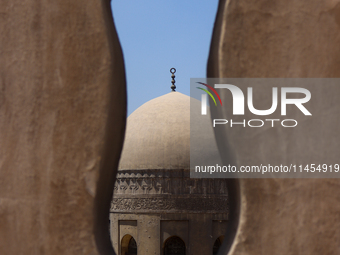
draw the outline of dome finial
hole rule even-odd
[[[171,80],[172,85],[171,86],[172,92],[175,92],[176,87],[175,84],[175,78],[174,80],[175,77],[174,72],[175,74],[176,70],[175,68],[171,68],[170,71],[172,73],[171,78],[172,76],[172,82]]]

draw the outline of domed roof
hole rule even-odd
[[[178,92],[172,92],[154,99],[144,104],[132,113],[128,118],[124,145],[120,163],[119,169],[123,170],[130,169],[189,169],[190,161],[190,97]]]
[[[124,145],[120,162],[119,170],[164,169],[190,169],[190,97],[178,92],[171,92],[167,94],[151,100],[144,104],[132,113],[128,118]],[[209,158],[214,158],[218,153],[210,119],[210,115],[206,115],[210,120],[194,125],[191,131],[193,136],[199,135],[199,140],[196,140],[194,154],[198,148],[204,148],[204,155],[199,157],[202,162]],[[199,100],[193,99],[191,103],[200,104]],[[200,112],[191,113],[200,115]],[[200,109],[199,106],[194,108]]]

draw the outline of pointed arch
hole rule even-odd
[[[130,235],[128,234],[124,236],[121,241],[121,255],[137,255],[137,245],[136,240]]]
[[[213,255],[217,255],[220,248],[222,244],[224,237],[224,235],[223,235],[219,237],[215,240],[213,247]]]
[[[186,247],[185,243],[180,237],[176,236],[171,236],[173,237],[169,237],[164,243],[163,248],[163,255],[186,255]]]

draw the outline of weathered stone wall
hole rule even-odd
[[[227,226],[229,206],[226,179],[190,179],[190,169],[157,169],[153,170],[118,170],[111,210],[111,239],[116,252],[120,255],[122,239],[127,233],[135,238],[138,248],[138,254],[150,254],[161,255],[164,243],[170,236],[178,236],[185,242],[188,254],[212,254],[212,248],[216,238],[224,234]],[[129,221],[134,221],[133,225],[128,228],[124,224]]]
[[[269,1],[265,0],[255,1],[222,1],[220,3],[212,41],[208,67],[208,77],[246,77],[250,78],[259,77],[290,78],[340,77],[340,25],[339,21],[340,5],[339,1]],[[231,248],[230,255],[271,254],[339,254],[340,222],[339,214],[340,206],[339,179],[242,179],[230,181],[230,221],[239,222],[237,233],[234,225],[232,230],[236,236],[232,243],[232,234],[227,242]],[[269,158],[273,151],[269,145],[261,152],[255,148],[260,143],[271,138],[269,134],[258,132],[251,144],[245,135],[235,131],[225,134],[223,142],[219,146],[227,145],[227,138],[233,145],[232,149],[238,157],[237,161],[242,163],[249,156],[245,151],[252,145],[254,153],[250,156],[256,161],[264,155]],[[300,157],[313,163],[305,151],[312,148],[306,148],[297,133],[292,133],[287,137],[278,133],[279,144],[283,146],[288,143],[295,153],[289,153],[289,150],[282,154],[282,158]],[[322,127],[311,126],[306,132],[315,143],[324,146],[323,139],[339,142],[339,137],[329,137],[338,130],[339,123],[334,123],[333,130],[328,130],[321,135],[311,135],[320,132]],[[329,116],[337,116],[333,114],[340,106],[339,101],[326,111]],[[333,152],[340,155],[339,146]],[[322,147],[318,147],[318,152],[323,153]],[[340,89],[334,94],[340,94]],[[276,162],[280,165],[280,159]]]
[[[108,216],[114,181],[114,176],[122,146],[126,114],[125,75],[122,54],[112,19],[109,1],[41,1],[37,0],[17,1],[0,2],[0,200],[0,254],[46,254],[50,255],[73,254],[113,254],[108,231]]]
[[[142,213],[118,213],[112,212],[110,216],[111,226],[111,233],[112,243],[117,254],[121,255],[121,241],[126,234],[131,235],[136,241],[138,248],[138,254],[145,254],[162,255],[165,241],[172,236],[178,236],[185,242],[187,255],[204,254],[212,254],[213,250],[213,245],[217,238],[224,235],[226,227],[228,224],[228,215],[225,213],[206,214],[202,213],[172,213],[166,212],[157,214],[150,211],[148,214]]]

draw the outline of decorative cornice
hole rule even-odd
[[[227,195],[226,179],[194,179],[190,178],[189,170],[120,170],[117,175],[117,179],[114,188],[114,196],[117,197],[124,194],[197,194],[208,195],[210,194]]]
[[[216,196],[212,197],[193,197],[195,198],[187,197],[180,197],[172,198],[168,197],[142,198],[114,198],[112,202],[111,208],[111,212],[122,213],[167,213],[176,212],[199,213],[228,213],[229,209],[228,198],[224,196]]]
[[[174,170],[118,170],[117,179],[114,188],[114,194],[111,207],[111,212],[134,213],[177,212],[183,212],[228,213],[228,199],[226,181],[225,179],[191,179],[189,170]]]

